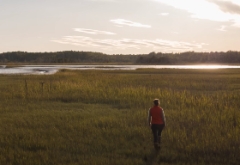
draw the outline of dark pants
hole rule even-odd
[[[151,127],[154,139],[154,143],[159,143],[160,145],[161,141],[161,134],[164,127],[164,125],[162,124],[152,124],[152,126]]]

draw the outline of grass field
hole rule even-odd
[[[237,165],[240,161],[240,70],[236,69],[201,70],[153,69],[142,69],[134,71],[77,71],[63,70],[53,75],[0,75],[0,165],[7,165],[117,165],[143,165],[148,164],[175,165],[196,164]],[[167,125],[162,134],[162,149],[158,154],[154,153],[151,131],[147,124],[147,111],[152,105],[153,98],[159,98],[167,119]]]

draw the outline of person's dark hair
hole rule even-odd
[[[153,104],[154,102],[154,105],[158,106],[160,103],[159,99],[154,99]]]

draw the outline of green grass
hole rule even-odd
[[[67,164],[71,165],[78,164],[109,164],[130,165],[159,164],[164,165],[177,164],[229,164],[234,165],[239,163],[240,147],[240,74],[239,69],[200,70],[141,69],[134,71],[75,71],[63,70],[54,75],[0,75],[0,164],[13,165],[39,164],[44,165]],[[155,156],[153,147],[151,130],[147,125],[147,112],[154,98],[159,98],[167,119],[167,127],[163,130],[162,140],[163,144],[161,152]]]

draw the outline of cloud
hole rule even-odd
[[[222,25],[221,28],[220,28],[216,30],[223,31],[227,31],[225,30],[226,26]]]
[[[233,14],[240,14],[240,5],[234,3],[230,1],[226,1],[212,0],[207,0],[209,1],[213,3],[214,3],[219,6],[222,11],[225,12]]]
[[[102,2],[117,2],[117,0],[86,0],[89,1]]]
[[[115,33],[103,31],[96,30],[90,29],[78,28],[74,28],[74,31],[84,33],[97,35],[96,34],[112,35],[115,35]]]
[[[112,22],[119,25],[125,25],[133,27],[149,28],[151,28],[151,26],[149,25],[145,25],[140,23],[134,22],[128,20],[120,19],[115,19],[113,20],[109,20]]]
[[[168,16],[170,14],[168,13],[160,13],[160,15],[164,16]]]
[[[130,39],[126,38],[122,39],[96,39],[88,37],[80,36],[66,36],[61,39],[57,40],[52,40],[52,42],[60,43],[61,44],[69,44],[77,46],[88,47],[97,47],[100,49],[122,50],[129,49],[134,49],[139,50],[143,48],[148,48],[154,50],[166,51],[170,52],[175,51],[188,51],[196,49],[202,49],[202,47],[207,44],[201,43],[193,43],[185,42],[173,41],[158,39],[152,40]]]
[[[233,22],[234,27],[235,26],[239,26],[240,27],[239,2],[238,0],[238,6],[235,0],[222,1],[218,0],[186,0],[182,1],[172,0],[154,0],[161,3],[167,5],[171,6],[177,9],[184,10],[190,13],[192,18],[203,19],[212,21],[227,22]]]

